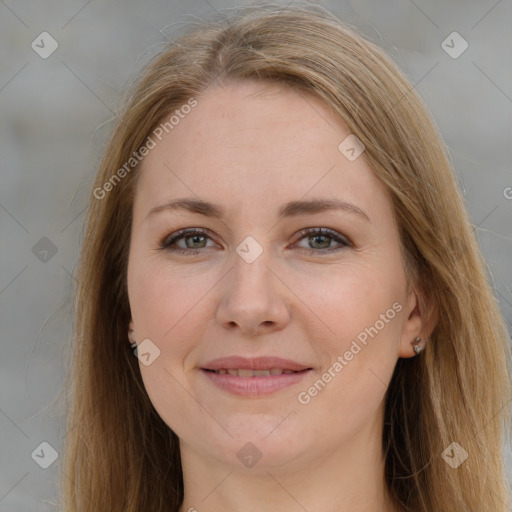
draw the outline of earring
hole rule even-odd
[[[419,343],[421,342],[421,337],[416,337],[414,341],[412,343],[414,352],[418,355],[423,351],[425,347]]]
[[[135,357],[137,357],[137,344],[138,343],[134,342],[132,343],[131,344],[131,348]],[[132,329],[130,329],[128,333],[128,335],[129,339],[134,340],[134,330]]]

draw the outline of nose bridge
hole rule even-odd
[[[270,269],[270,249],[264,248],[250,236],[236,247],[236,254],[233,259],[234,268],[231,274],[231,292],[247,299],[246,295],[254,299],[261,296],[268,300],[270,299],[274,289],[272,281],[273,272]]]
[[[223,291],[223,296],[219,304],[217,315],[219,323],[225,326],[236,324],[243,330],[256,331],[260,326],[272,326],[281,328],[288,316],[288,310],[285,297],[277,278],[272,269],[271,255],[270,250],[257,243],[254,239],[245,239],[236,249],[236,254],[233,255],[233,268],[227,277]]]

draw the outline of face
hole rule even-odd
[[[415,294],[407,292],[397,230],[389,196],[362,155],[354,160],[350,145],[339,147],[350,133],[320,100],[284,87],[247,81],[207,91],[143,160],[135,197],[127,279],[133,328],[139,344],[140,371],[149,397],[161,417],[178,436],[183,450],[243,470],[259,457],[258,470],[312,463],[334,452],[347,450],[354,442],[381,438],[385,393],[398,357],[414,356],[410,340],[422,335]],[[181,203],[181,207],[164,206],[180,198],[214,205]]]

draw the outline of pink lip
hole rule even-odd
[[[285,370],[301,371],[306,369],[310,369],[310,367],[300,364],[290,360],[272,356],[268,356],[252,358],[248,358],[240,356],[229,356],[231,357],[220,358],[209,362],[202,366],[202,369],[218,370],[221,369],[236,369],[240,368],[258,370],[269,370],[273,368],[279,368]]]
[[[236,356],[217,359],[206,364],[200,371],[211,381],[220,388],[235,395],[249,397],[256,397],[268,395],[290,386],[299,382],[308,374],[314,370],[311,368],[292,361],[276,357],[269,357],[247,358]],[[257,376],[245,378],[234,375],[226,374],[217,374],[208,370],[231,369],[240,369],[269,370],[275,368],[292,370],[298,373],[263,376]]]
[[[245,378],[227,374],[218,374],[201,368],[201,372],[217,386],[222,389],[236,395],[249,397],[250,396],[255,397],[267,395],[297,383],[313,370],[304,370],[297,373],[265,376],[257,376]]]

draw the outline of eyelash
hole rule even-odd
[[[165,237],[160,242],[160,249],[164,250],[192,256],[198,254],[206,249],[206,247],[201,249],[184,249],[171,246],[179,240],[195,235],[202,235],[211,239],[207,230],[197,228],[188,228],[180,230],[173,234]],[[326,235],[342,245],[340,246],[323,250],[319,249],[311,249],[301,248],[310,254],[315,253],[332,253],[337,252],[353,245],[348,238],[340,236],[334,231],[326,228],[308,228],[298,233],[299,241],[303,238],[317,236],[324,236]]]

